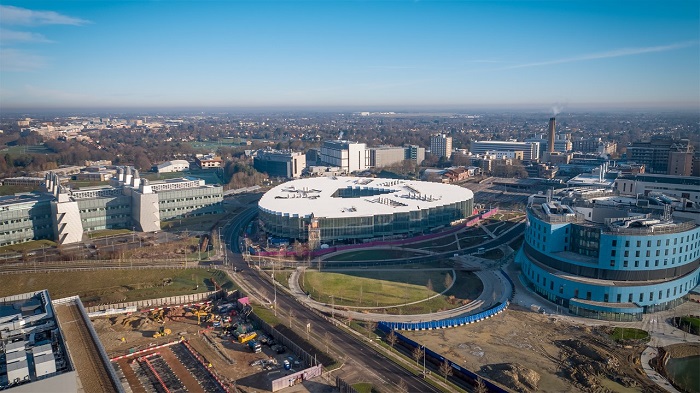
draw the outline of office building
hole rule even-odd
[[[300,152],[269,150],[258,150],[254,157],[253,167],[258,171],[267,174],[271,177],[279,177],[288,179],[301,177],[302,172],[306,167],[306,155]]]
[[[60,244],[70,244],[82,241],[83,233],[99,230],[120,228],[151,232],[161,230],[160,221],[222,212],[223,188],[217,185],[206,185],[204,180],[188,177],[151,182],[140,178],[138,171],[130,167],[119,167],[111,185],[76,189],[69,189],[60,184],[58,176],[47,172],[43,188],[45,192],[24,193],[0,198],[0,247],[40,239],[51,239]]]
[[[700,274],[700,227],[692,220],[678,218],[671,215],[670,210],[649,212],[642,207],[637,198],[614,196],[601,190],[576,191],[566,190],[550,199],[538,194],[531,198],[527,211],[528,224],[523,245],[515,259],[521,265],[523,277],[535,292],[566,308],[573,314],[591,318],[620,321],[641,320],[642,314],[669,309],[684,302],[684,297],[697,285]]]
[[[528,142],[506,141],[472,141],[469,150],[472,154],[484,154],[491,151],[497,151],[501,152],[506,151],[519,151],[523,152],[523,160],[534,161],[539,159],[540,155],[540,146],[539,142]]]
[[[444,157],[448,159],[451,157],[452,151],[452,137],[442,134],[430,136],[430,151],[432,155],[439,157]]]
[[[683,175],[688,175],[692,173],[692,163],[690,171],[686,171],[687,166],[686,161],[688,155],[691,162],[694,151],[693,147],[688,140],[676,140],[667,136],[654,136],[648,141],[636,141],[627,147],[627,159],[632,162],[639,164],[644,164],[648,172],[660,174],[674,174],[678,172]],[[669,169],[669,164],[671,157],[670,152],[673,151],[673,167]]]
[[[366,170],[369,166],[369,153],[366,147],[365,143],[354,142],[343,140],[326,141],[322,144],[320,152],[320,161],[325,165],[339,167],[347,173]]]

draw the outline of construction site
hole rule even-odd
[[[280,388],[280,382],[274,382],[285,377],[293,378],[284,382],[284,387],[300,384],[322,369],[306,362],[290,349],[263,332],[249,317],[252,309],[246,297],[235,300],[230,298],[197,303],[143,310],[96,318],[92,322],[124,386],[135,392],[194,392],[275,391]],[[332,391],[332,387],[315,383],[314,392]],[[310,391],[300,386],[301,390],[294,389],[289,391]]]

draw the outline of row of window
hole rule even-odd
[[[685,237],[682,236],[673,238],[673,245],[677,245],[679,243],[678,241],[680,238],[680,244],[694,240],[700,239],[700,232],[694,232],[696,233],[686,235]],[[617,247],[618,241],[614,238],[611,243],[612,247]],[[656,247],[660,247],[662,244],[662,239],[657,239],[656,243]],[[637,239],[636,244],[637,249],[642,246],[642,241]],[[624,247],[626,248],[630,247],[630,240],[625,240]],[[652,247],[652,240],[647,240],[646,245],[648,247]],[[668,238],[664,241],[666,246],[670,246],[670,240],[672,240]]]
[[[681,284],[672,288],[667,288],[666,291],[665,298],[676,297],[679,292],[687,291],[694,286],[695,281],[692,283],[686,282],[685,284]],[[536,276],[536,282],[538,285],[542,281],[542,287],[547,288],[547,277],[540,277],[539,272]],[[645,292],[640,292],[638,295],[638,302],[645,302]],[[629,293],[626,301],[630,303],[634,302],[634,293]],[[649,291],[648,301],[654,301],[655,291]],[[592,291],[586,291],[585,300],[592,300]],[[535,274],[531,267],[529,267],[529,274],[531,279],[535,281]],[[610,303],[609,294],[605,293],[603,296],[603,302]],[[659,300],[663,299],[664,291],[659,289],[657,299]],[[622,303],[622,294],[617,294],[615,303]],[[554,280],[549,280],[549,289],[554,292]],[[573,298],[579,298],[579,289],[574,287],[574,293]],[[558,292],[563,295],[564,291],[564,285],[559,285]],[[672,289],[673,294],[670,293]]]

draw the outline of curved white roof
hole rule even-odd
[[[453,185],[429,182],[376,178],[342,177],[316,177],[289,181],[275,187],[263,195],[258,204],[261,210],[272,214],[295,217],[307,217],[312,214],[316,217],[336,218],[343,217],[358,217],[414,211],[442,206],[473,199],[473,193],[468,189]],[[348,188],[371,190],[376,191],[376,195],[356,197],[345,197],[333,196],[338,190]]]

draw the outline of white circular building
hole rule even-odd
[[[319,177],[289,181],[270,190],[259,201],[260,218],[266,232],[276,236],[310,241],[310,247],[318,247],[319,243],[337,240],[372,238],[402,234],[410,235],[423,233],[471,215],[473,208],[473,194],[470,190],[457,186],[438,183],[377,178],[337,177]]]

